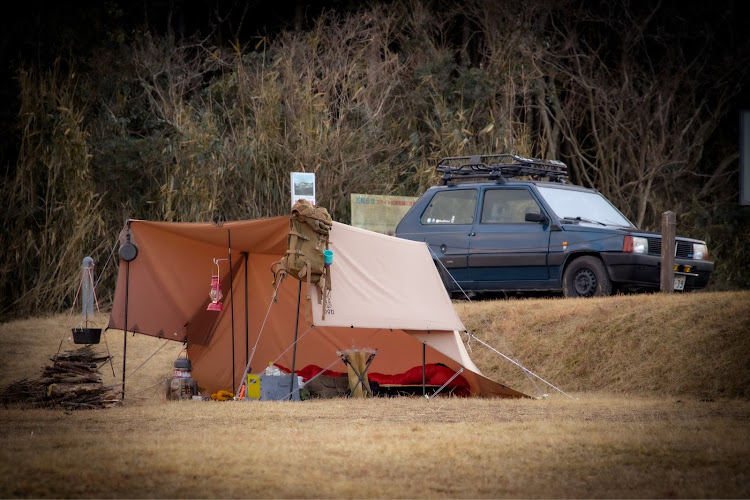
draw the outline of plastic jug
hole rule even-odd
[[[263,372],[265,375],[280,376],[282,371],[271,362],[269,362],[269,366]]]

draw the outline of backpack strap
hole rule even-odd
[[[307,280],[306,297],[305,316],[305,320],[309,322],[312,313],[311,292],[311,271],[309,261],[304,268],[305,272],[306,270]]]
[[[332,290],[331,283],[331,272],[330,267],[326,266],[323,275],[322,275],[319,283],[320,287],[320,303],[322,303],[322,319],[325,320],[326,312],[326,305],[328,292]]]
[[[272,298],[273,302],[277,302],[276,298],[277,292],[277,282],[279,287],[280,285],[287,273],[287,272],[283,265],[284,257],[280,260],[275,262],[271,265],[271,271],[273,275],[273,280],[272,285],[274,289],[274,293]]]

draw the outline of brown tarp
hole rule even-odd
[[[515,397],[525,396],[483,376],[469,357],[458,333],[465,330],[444,288],[425,244],[383,235],[334,222],[328,247],[335,253],[331,273],[332,287],[324,320],[317,288],[312,289],[313,314],[310,321],[305,321],[304,308],[297,315],[299,293],[304,307],[306,284],[288,276],[282,281],[274,303],[271,265],[285,254],[289,222],[287,217],[222,223],[173,223],[130,220],[125,226],[138,250],[137,258],[130,263],[127,331],[188,343],[186,348],[193,367],[193,377],[205,391],[235,390],[250,359],[253,374],[262,371],[271,361],[291,368],[296,321],[299,315],[296,369],[311,365],[345,371],[336,351],[357,348],[378,349],[369,371],[397,375],[422,364],[423,344],[427,363],[441,363],[457,371],[463,366],[462,376],[470,383],[472,395]],[[109,328],[125,329],[126,264],[121,262]],[[229,259],[231,242],[231,281],[229,260],[219,261],[224,311],[207,311],[212,274],[217,270],[213,259]]]

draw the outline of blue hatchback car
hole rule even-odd
[[[661,234],[639,230],[596,190],[567,183],[567,167],[561,162],[502,154],[444,158],[436,168],[443,176],[441,183],[425,192],[397,226],[395,236],[427,243],[448,291],[456,296],[493,292],[523,292],[538,291],[561,292],[568,297],[586,297],[610,295],[616,291],[643,291],[659,289],[661,268]],[[676,240],[674,289],[680,291],[701,289],[707,285],[714,266],[708,259],[706,242],[678,236]]]

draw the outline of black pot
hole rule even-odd
[[[72,330],[74,342],[76,344],[97,344],[100,342],[101,328],[73,328]]]
[[[191,369],[191,363],[190,359],[186,358],[177,358],[174,363],[174,368],[186,371],[190,371]]]

